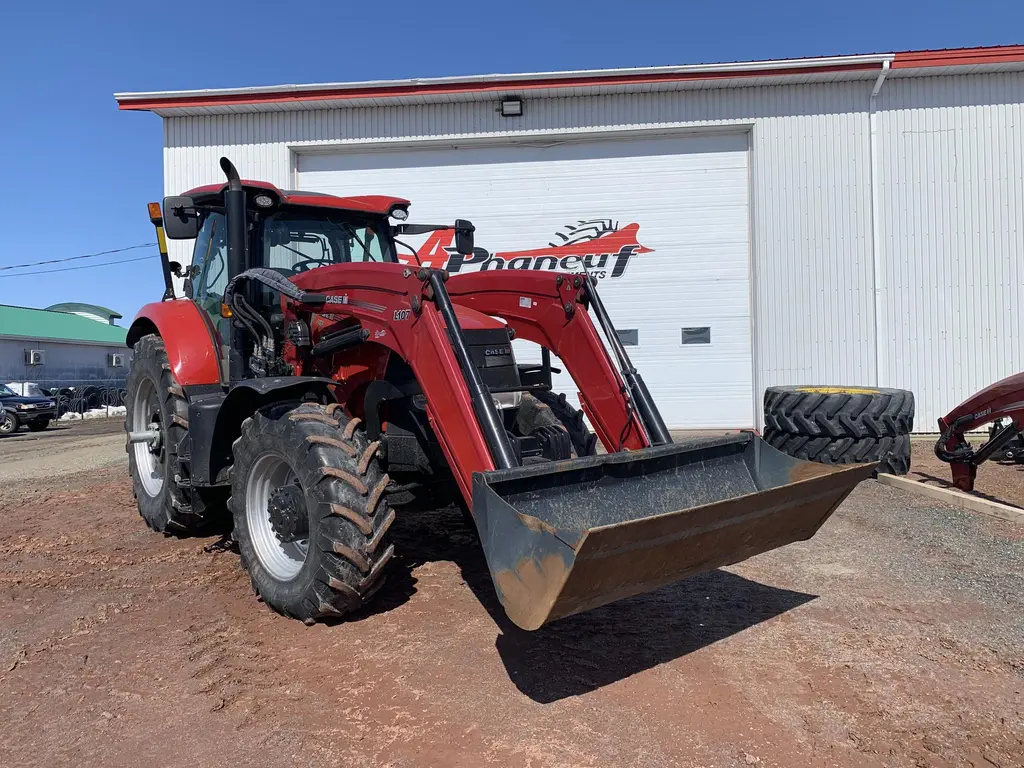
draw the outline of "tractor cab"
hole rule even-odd
[[[385,263],[397,261],[391,227],[386,215],[364,213],[323,206],[317,207],[278,205],[274,210],[256,209],[251,216],[246,268],[268,268],[288,279],[315,269],[350,263],[376,262]],[[211,319],[223,336],[227,339],[227,324],[221,316],[225,292],[231,276],[228,264],[227,224],[224,212],[212,206],[205,210],[199,208],[199,224],[189,274],[193,275],[186,285],[186,294],[195,301]],[[278,343],[282,341],[284,320],[280,290],[261,284],[253,287],[249,299],[255,311],[270,323]],[[340,199],[324,197],[332,202]]]
[[[408,200],[383,196],[341,197],[280,190],[266,183],[244,181],[243,186],[247,224],[245,256],[240,271],[256,267],[270,268],[288,279],[313,269],[353,262],[397,262],[397,257],[390,216],[401,219],[407,215]],[[171,267],[185,278],[185,292],[212,318],[218,318],[227,283],[234,275],[228,260],[228,227],[224,195],[228,185],[212,185],[191,190],[183,196],[167,198],[164,208],[173,212],[165,222],[168,238],[195,238],[191,264],[185,269]],[[267,302],[274,302],[274,292],[264,287],[254,304],[275,314]]]
[[[151,204],[151,217],[168,239],[195,239],[190,266],[169,262],[161,234],[161,248],[166,286],[165,299],[175,297],[171,274],[184,278],[184,293],[198,305],[218,333],[225,358],[234,361],[229,380],[236,381],[251,376],[250,361],[229,353],[229,348],[242,349],[246,343],[239,338],[246,330],[228,319],[235,313],[226,295],[233,280],[249,270],[271,270],[290,282],[313,270],[355,263],[398,263],[399,235],[454,229],[456,249],[466,255],[473,253],[473,225],[461,219],[453,225],[406,224],[410,202],[402,198],[380,195],[342,197],[319,193],[282,190],[266,182],[240,180],[231,166],[228,184],[200,186],[180,196],[165,197],[162,215],[158,204]],[[285,304],[280,285],[252,280],[238,291],[243,305],[253,311],[249,319],[258,327],[266,321],[267,339],[279,350],[284,346],[286,329]],[[414,249],[405,245],[411,256],[405,261],[417,261]],[[265,375],[265,365],[255,373]],[[239,229],[232,236],[231,227]]]

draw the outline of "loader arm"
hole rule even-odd
[[[480,421],[474,418],[474,401],[438,308],[438,297],[429,280],[431,270],[413,271],[403,265],[366,263],[322,268],[297,276],[291,281],[304,291],[333,297],[329,305],[306,305],[286,299],[286,313],[326,313],[356,318],[368,333],[367,338],[394,351],[411,366],[427,400],[428,418],[467,503],[472,499],[472,474],[497,469]],[[642,449],[650,445],[642,423],[584,305],[584,286],[581,276],[533,273],[501,274],[486,272],[450,278],[445,285],[447,295],[457,304],[504,318],[519,336],[547,347],[560,357],[576,382],[581,382],[580,401],[608,452]]]
[[[306,292],[326,294],[332,302],[325,305],[307,305],[286,301],[286,316],[313,313],[356,318],[374,342],[392,350],[408,363],[419,383],[427,402],[428,419],[467,503],[471,500],[472,474],[495,469],[495,464],[482,429],[474,414],[473,400],[429,287],[428,276],[398,264],[362,263],[316,269],[293,278],[293,282]]]
[[[978,465],[987,460],[1015,436],[1024,430],[1024,373],[1018,373],[997,382],[980,391],[937,421],[941,435],[935,446],[936,457],[950,464],[954,484],[963,491],[973,490]],[[975,451],[965,439],[965,433],[979,428],[998,419],[1010,419],[1001,429]]]
[[[636,410],[632,406],[625,383],[613,364],[584,304],[584,285],[582,276],[508,270],[501,273],[487,271],[455,276],[447,282],[448,293],[456,303],[506,320],[519,338],[526,339],[549,349],[560,358],[579,387],[580,402],[606,450],[610,453],[625,449],[635,450],[648,447],[650,443]]]

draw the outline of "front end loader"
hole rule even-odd
[[[499,599],[511,620],[525,630],[812,536],[858,482],[870,476],[875,465],[827,466],[790,458],[751,433],[674,443],[638,370],[632,365],[590,275],[528,270],[449,275],[401,255],[402,237],[453,229],[455,251],[473,254],[473,226],[465,221],[436,226],[405,223],[409,202],[380,196],[344,198],[289,191],[241,179],[229,161],[221,159],[228,183],[203,187],[150,208],[160,238],[196,239],[189,267],[170,262],[162,245],[166,300],[143,307],[128,333],[136,354],[127,396],[128,452],[141,515],[154,530],[179,534],[203,529],[226,505],[233,517],[233,534],[256,592],[276,611],[308,622],[339,617],[366,604],[383,583],[393,549],[387,534],[398,514],[415,514],[416,501],[458,500],[473,517]],[[552,387],[552,358],[560,359],[579,390],[580,411]],[[540,365],[517,364],[512,339],[540,346]],[[174,299],[173,275],[184,280],[186,297]]]

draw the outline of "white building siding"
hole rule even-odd
[[[881,274],[882,309],[879,330],[882,347],[882,379],[889,385],[910,389],[918,394],[917,430],[935,431],[937,418],[984,386],[1024,368],[1024,337],[1021,333],[1021,291],[1024,284],[1024,73],[1009,73],[979,76],[894,79],[885,85],[879,100]]]
[[[755,386],[759,395],[768,384],[875,384],[876,378],[869,124],[870,80],[837,83],[697,90],[527,100],[525,114],[516,119],[501,118],[492,102],[478,102],[169,118],[165,120],[165,184],[168,195],[220,179],[219,156],[230,156],[244,177],[265,179],[286,188],[294,184],[296,154],[331,145],[390,144],[398,148],[422,142],[506,141],[543,135],[745,127],[751,131],[751,209]],[[1021,74],[925,79],[889,77],[879,100],[882,233],[881,269],[883,358],[880,384],[911,387],[919,397],[918,429],[933,429],[934,419],[975,389],[1021,366],[1021,340],[1015,333],[1018,268],[1011,253],[1021,256]],[[922,198],[915,188],[928,177],[936,187],[945,174],[966,174],[966,152],[972,151],[971,190],[958,188],[958,198]],[[919,134],[900,120],[938,121],[940,112],[961,138],[954,154],[943,135]],[[957,290],[955,273],[966,286],[976,270],[963,262],[961,241],[970,241],[974,260],[991,264],[971,290]],[[956,313],[989,319],[975,326],[953,326],[937,317]],[[956,223],[959,240],[941,238],[931,217]],[[914,277],[925,273],[942,275],[933,282],[946,292],[940,297]],[[179,242],[173,254],[188,260]],[[988,327],[1002,334],[982,339]],[[1004,286],[1003,293],[990,291],[994,282]]]

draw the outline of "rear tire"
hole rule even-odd
[[[234,537],[255,592],[276,612],[310,623],[338,618],[365,605],[384,583],[384,570],[394,551],[386,536],[395,516],[386,499],[387,476],[381,469],[377,455],[379,442],[369,442],[359,427],[360,419],[346,419],[339,405],[302,404],[297,407],[278,405],[260,411],[243,423],[241,435],[233,446],[234,460],[230,507],[234,517]]]
[[[913,393],[898,389],[842,387],[780,386],[767,388],[764,399],[765,439],[772,446],[796,458],[830,464],[878,462],[878,472],[901,475],[910,471],[911,445],[909,434],[913,427],[915,405]]]
[[[163,340],[154,334],[142,337],[134,346],[133,361],[127,384],[125,431],[143,431],[151,424],[156,424],[161,434],[160,449],[152,452],[149,445],[126,443],[133,488],[140,514],[148,526],[159,533],[182,535],[202,530],[205,522],[202,505],[193,506],[187,494],[175,481],[175,476],[180,474],[177,448],[181,439],[185,436],[188,424],[188,406],[171,370]]]

